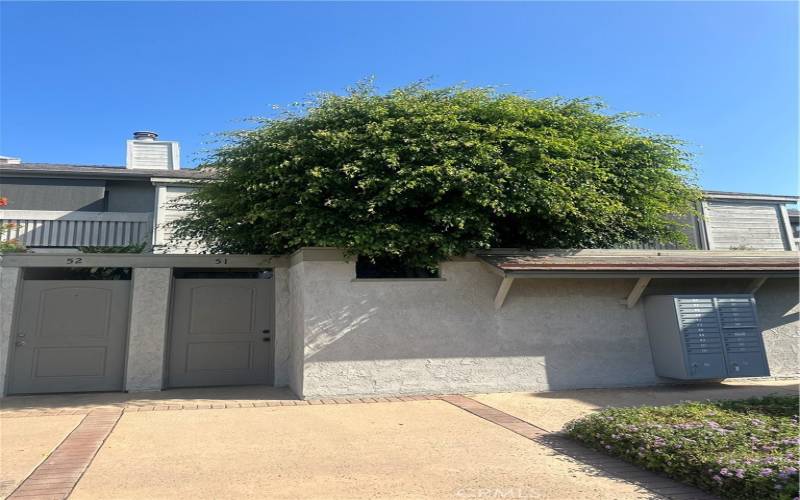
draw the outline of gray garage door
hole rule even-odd
[[[170,343],[169,386],[176,387],[227,385],[272,384],[272,367],[273,279],[218,279],[175,279]]]
[[[11,379],[8,393],[42,393],[122,390],[125,348],[127,332],[130,281],[40,280],[24,281],[21,306],[14,331]]]

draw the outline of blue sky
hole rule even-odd
[[[124,165],[124,142],[135,129],[155,130],[165,139],[181,141],[184,165],[194,165],[213,133],[242,127],[241,117],[269,114],[271,104],[286,104],[318,90],[336,91],[373,74],[380,89],[387,89],[432,76],[434,84],[505,85],[509,91],[530,91],[539,96],[599,96],[615,111],[645,112],[636,125],[679,137],[691,143],[702,186],[708,189],[795,194],[798,181],[798,5],[792,2],[457,3],[4,3],[0,4],[0,154],[21,156],[24,161]]]

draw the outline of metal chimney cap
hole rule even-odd
[[[157,139],[158,135],[157,133],[150,131],[136,131],[132,134],[135,140],[149,140],[153,141]]]

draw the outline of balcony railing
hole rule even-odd
[[[27,247],[61,247],[98,246],[124,246],[142,243],[150,243],[152,234],[152,213],[116,212],[79,212],[15,210],[0,210],[0,224],[12,223],[13,227],[5,231],[4,239],[15,239]]]

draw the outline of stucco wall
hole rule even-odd
[[[287,338],[291,355],[288,367],[288,385],[292,391],[299,395],[303,395],[304,344],[305,321],[304,316],[304,296],[303,289],[304,263],[300,262],[289,269],[289,291],[290,295],[289,308],[289,325]]]
[[[355,280],[354,263],[306,261],[291,267],[294,330],[304,329],[302,385],[291,387],[306,398],[341,395],[510,391],[541,391],[574,388],[650,385],[671,381],[655,376],[642,303],[629,310],[621,303],[634,285],[634,279],[544,279],[516,280],[501,310],[494,311],[493,300],[501,279],[476,261],[442,263],[440,281],[395,280],[391,281]],[[757,295],[773,376],[785,376],[797,373],[797,280],[769,280]],[[693,280],[677,282],[654,280],[653,291],[663,293],[666,288],[693,294],[707,289],[741,293],[751,280]]]
[[[488,272],[479,262],[449,262],[441,265],[442,281],[354,281],[354,265],[346,262],[303,262],[305,333],[303,395],[307,397],[331,395],[532,390],[538,391],[578,387],[648,385],[656,382],[642,306],[629,310],[619,303],[633,285],[633,280],[517,280],[501,310],[494,311],[493,299],[501,278]]]
[[[274,386],[289,386],[290,374],[292,367],[292,338],[289,281],[289,273],[287,268],[282,267],[273,269],[273,275],[275,291],[275,322],[273,335],[274,349]]]
[[[798,279],[768,279],[756,294],[757,307],[770,369],[773,376],[782,377],[797,376],[800,372],[800,331]]]
[[[134,268],[133,276],[125,390],[130,391],[146,391],[159,390],[163,387],[169,315],[171,280],[171,268]]]
[[[21,269],[17,268],[5,268],[0,265],[0,396],[5,395],[5,391],[7,379],[6,376],[8,370],[10,359],[10,352],[12,341],[12,321],[16,303],[16,298],[21,289]]]

